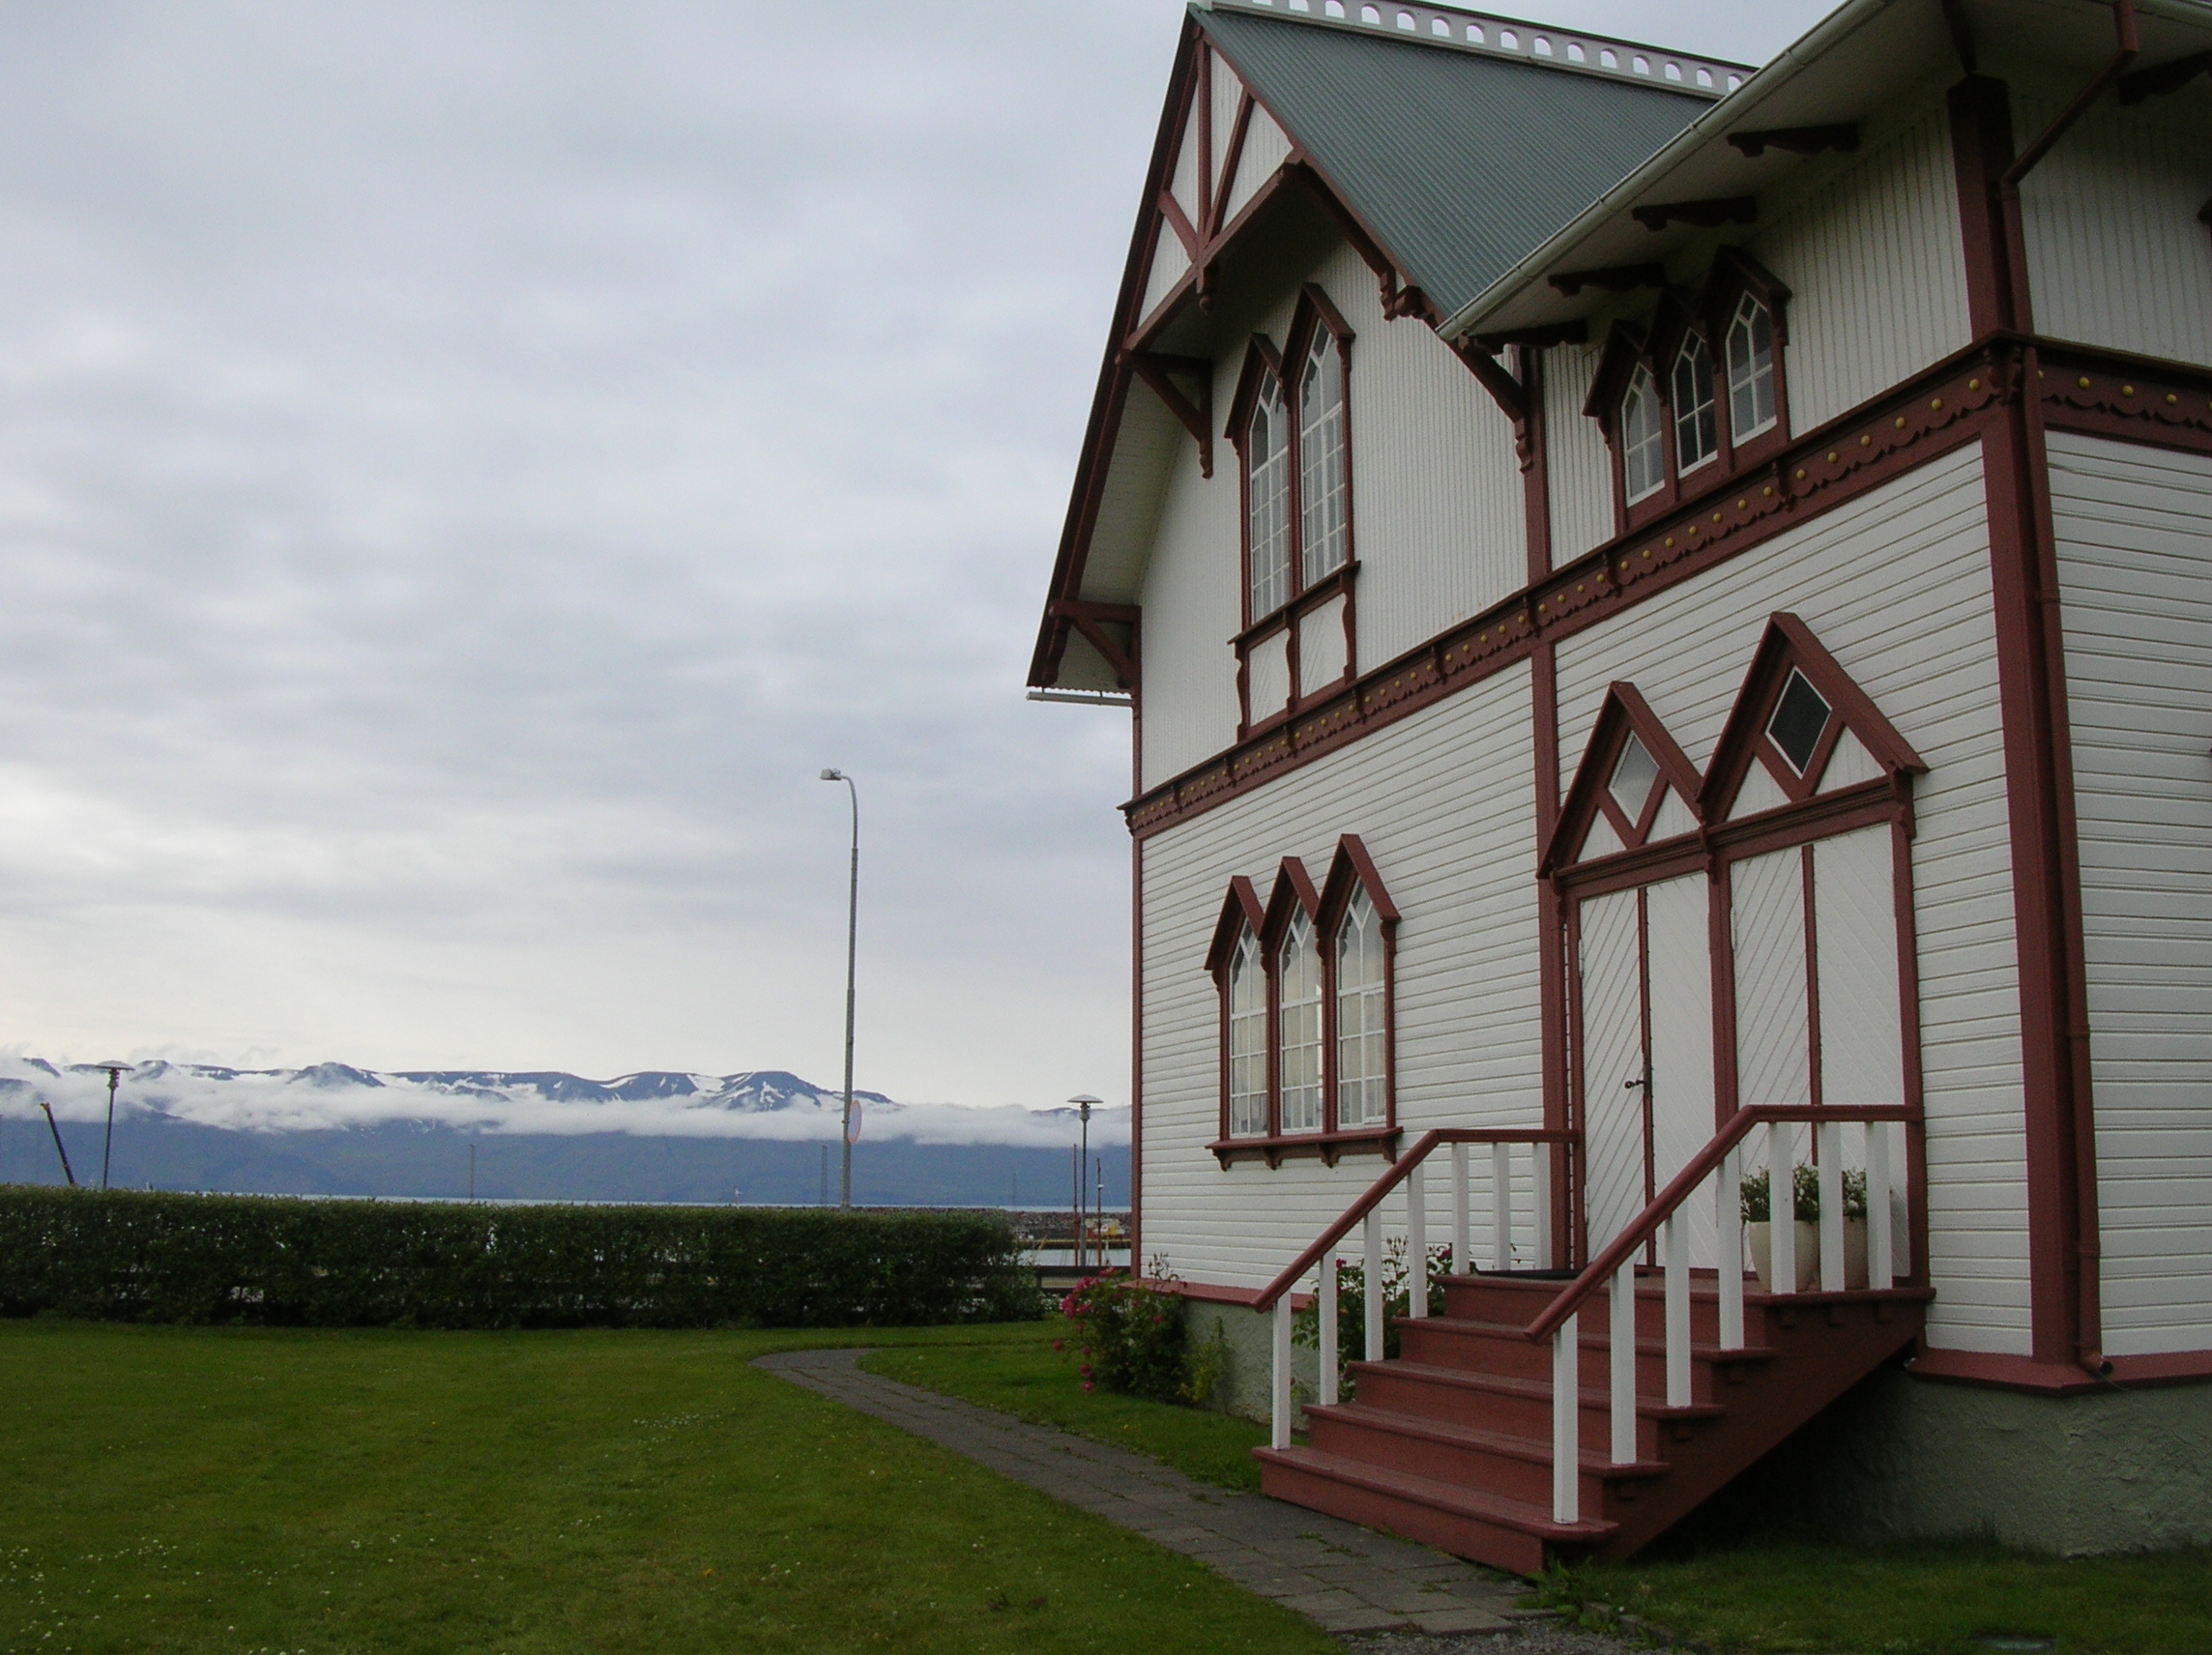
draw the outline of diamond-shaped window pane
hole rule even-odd
[[[1640,821],[1653,784],[1660,774],[1657,763],[1638,738],[1631,734],[1612,774],[1608,789],[1621,810],[1632,824]]]
[[[1799,672],[1792,671],[1766,729],[1767,736],[1798,774],[1804,775],[1833,712],[1829,705]]]

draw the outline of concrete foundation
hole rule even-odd
[[[1901,1367],[1878,1372],[1800,1430],[1682,1524],[1663,1545],[1779,1534],[1852,1542],[1967,1537],[2071,1556],[2212,1543],[2212,1385],[2188,1384],[2053,1397],[1914,1379]],[[1263,1422],[1269,1416],[1269,1320],[1243,1307],[1192,1300],[1185,1315],[1193,1349],[1220,1335],[1225,1356],[1209,1407]],[[1301,1406],[1317,1397],[1319,1351],[1294,1345],[1294,1400]]]

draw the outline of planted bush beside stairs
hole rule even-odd
[[[187,1323],[461,1328],[910,1325],[1036,1319],[1041,1309],[1034,1276],[1004,1218],[978,1213],[869,1213],[699,1207],[497,1206],[60,1190],[0,1185],[0,1315]]]

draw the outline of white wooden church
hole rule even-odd
[[[1276,1420],[1268,1491],[1506,1566],[1634,1551],[1824,1415],[1838,1460],[1815,1474],[1874,1531],[1978,1533],[2073,1551],[2212,1538],[2212,8],[2192,0],[1850,0],[1762,70],[1403,0],[1196,0],[1184,24],[1033,658],[1033,686],[1133,706],[1137,1257],[1219,1321]],[[1413,1292],[1389,1360],[1378,1318],[1344,1374],[1289,1345],[1290,1310],[1318,1294],[1329,1347],[1340,1260],[1374,1275],[1394,1242],[1438,1261],[1439,1303]]]

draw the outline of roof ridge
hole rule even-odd
[[[1191,0],[1194,9],[1244,15],[1498,59],[1695,97],[1719,100],[1748,79],[1758,67],[1683,53],[1638,43],[1418,0]]]

